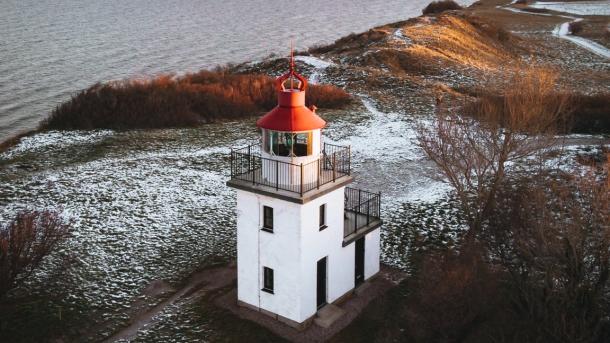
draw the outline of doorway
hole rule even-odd
[[[365,246],[365,237],[362,237],[355,241],[355,288],[364,282],[364,268]]]
[[[327,297],[327,257],[324,257],[317,262],[317,290],[316,294],[317,308],[319,309],[324,306],[328,302],[326,301]]]

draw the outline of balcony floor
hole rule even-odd
[[[337,188],[347,185],[353,181],[353,177],[349,175],[341,173],[336,173],[336,180],[321,184],[317,189],[317,182],[304,183],[304,190],[309,187],[314,188],[308,191],[304,191],[302,196],[300,193],[300,183],[291,187],[295,190],[291,191],[281,189],[277,189],[274,183],[262,179],[262,169],[257,169],[252,173],[242,174],[227,181],[227,185],[234,188],[244,190],[285,200],[298,203],[305,203],[329,192]],[[324,170],[320,175],[321,180],[332,180],[332,170]]]
[[[366,214],[356,213],[355,211],[345,210],[344,213],[344,235],[343,246],[346,246],[353,242],[359,238],[374,230],[382,225],[382,219],[375,217],[369,217],[369,222],[367,225],[367,218]],[[355,231],[356,219],[358,222],[358,224]]]

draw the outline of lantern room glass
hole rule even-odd
[[[272,155],[287,157],[300,157],[312,155],[312,131],[298,133],[274,131],[270,130],[264,130],[263,137],[263,143],[264,151]]]

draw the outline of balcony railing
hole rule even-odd
[[[344,206],[345,211],[344,218],[344,237],[357,233],[359,230],[363,230],[381,225],[380,212],[381,205],[380,200],[380,193],[374,193],[365,191],[358,189],[345,187]]]
[[[317,189],[326,184],[336,181],[340,178],[351,174],[350,166],[351,162],[350,153],[350,148],[325,143],[320,158],[304,164],[298,164],[266,158],[261,156],[258,143],[242,148],[231,151],[231,179],[246,181],[256,185],[266,186],[276,190],[281,190],[296,193],[302,196],[306,192]]]

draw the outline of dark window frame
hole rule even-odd
[[[263,267],[263,286],[262,290],[271,294],[274,294],[274,270],[271,268],[267,267]]]
[[[327,224],[327,204],[322,204],[319,208],[319,231],[321,231],[327,228],[328,227]]]
[[[273,233],[274,229],[274,212],[272,207],[268,206],[263,206],[263,221],[262,230],[264,231]]]

